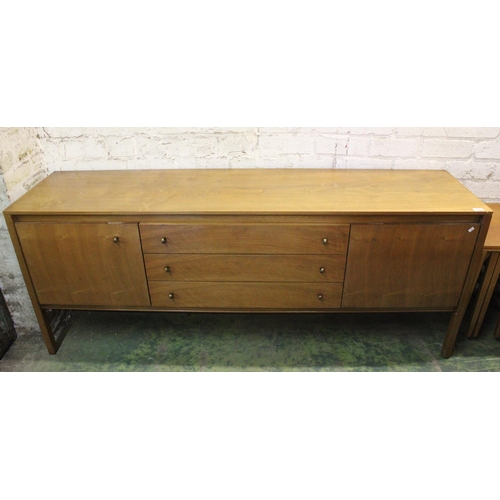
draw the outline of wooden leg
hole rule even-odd
[[[447,332],[443,342],[441,353],[444,358],[448,358],[452,355],[459,329],[467,308],[475,286],[485,256],[483,246],[486,235],[492,218],[484,217],[478,237],[476,249],[472,256],[471,262],[464,285],[460,299],[458,303],[456,311],[451,316]]]
[[[11,215],[5,215],[5,219],[20,266],[32,304],[37,319],[41,330],[42,335],[48,351],[51,354],[55,354],[59,348],[70,325],[70,318],[69,311],[57,310],[44,310],[40,305],[27,267],[19,240],[15,228],[15,223]]]
[[[40,326],[41,332],[49,354],[56,354],[71,324],[71,319],[70,312],[66,310],[44,310],[33,304],[38,321]]]
[[[454,348],[456,339],[461,322],[465,311],[460,314],[457,310],[457,312],[453,313],[449,323],[448,328],[443,344],[441,353],[444,358],[448,358],[452,355]]]
[[[482,320],[484,317],[484,312],[481,320],[479,319],[485,303],[486,297],[494,270],[497,263],[498,253],[494,252],[488,252],[485,271],[480,286],[479,291],[474,304],[472,317],[470,323],[467,333],[467,337],[476,337],[481,326]]]
[[[467,338],[472,337],[472,333],[478,317],[482,301],[484,299],[485,287],[483,286],[485,282],[486,267],[482,277],[480,274],[481,270],[485,264],[489,263],[490,252],[484,250],[482,264],[478,268],[474,281],[476,285],[480,279],[478,292],[474,302],[472,315],[467,333]]]
[[[496,257],[491,267],[493,267],[487,287],[484,298],[477,320],[473,333],[474,338],[478,336],[488,308],[500,274],[500,253],[497,252],[492,255],[492,257]]]
[[[498,339],[499,337],[500,339],[500,313],[499,316],[497,324],[494,331],[494,337]]]

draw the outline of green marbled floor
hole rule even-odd
[[[465,338],[466,321],[462,326],[453,356],[444,360],[439,353],[449,318],[449,313],[351,314],[247,314],[72,312],[73,323],[57,355],[49,355],[39,335],[21,335],[0,362],[0,371],[286,371],[500,371],[500,342],[494,339],[492,333],[498,312],[493,304],[486,317],[481,336],[472,340]]]

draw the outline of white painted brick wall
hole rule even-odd
[[[418,127],[245,127],[177,128],[173,127],[139,128],[96,127],[90,128],[68,128],[52,127],[35,129],[0,129],[0,181],[4,181],[4,197],[0,202],[13,201],[50,171],[65,170],[195,168],[373,168],[390,169],[446,169],[485,202],[500,202],[500,128]],[[0,280],[13,274],[13,287],[20,286],[20,273],[12,259],[13,251],[9,248],[5,239],[0,241],[1,256],[7,263]],[[29,331],[34,324],[29,313],[24,325],[20,314],[13,314],[19,324]],[[24,299],[17,294],[18,310],[31,310],[26,293]]]
[[[500,166],[500,128],[420,127],[333,127],[189,128],[43,128],[41,143],[49,170],[176,168],[372,168],[395,169],[446,169],[486,202],[500,202],[499,170]]]
[[[48,175],[48,170],[45,165],[45,156],[41,149],[37,135],[38,131],[33,128],[0,128],[0,212],[42,179]],[[40,331],[12,244],[3,215],[0,218],[0,284],[15,327],[18,334],[34,331]]]

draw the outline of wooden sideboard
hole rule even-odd
[[[471,294],[492,211],[446,171],[291,169],[183,169],[157,170],[55,172],[3,211],[48,351],[56,354],[66,331],[63,310],[86,309],[169,311],[336,312],[373,311],[450,311],[451,317],[441,353],[446,358],[452,354],[458,329]]]

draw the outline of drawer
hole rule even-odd
[[[181,281],[226,281],[289,282],[343,282],[346,255],[220,255],[208,254],[144,254],[148,280]]]
[[[195,223],[191,224],[180,223],[170,224],[140,224],[143,253],[232,254],[346,254],[350,226],[348,224],[340,225],[310,224],[199,224]]]
[[[150,281],[149,284],[152,306],[179,309],[204,308],[229,310],[234,309],[322,309],[339,308],[341,299],[342,283],[273,283],[205,282],[180,282]]]

